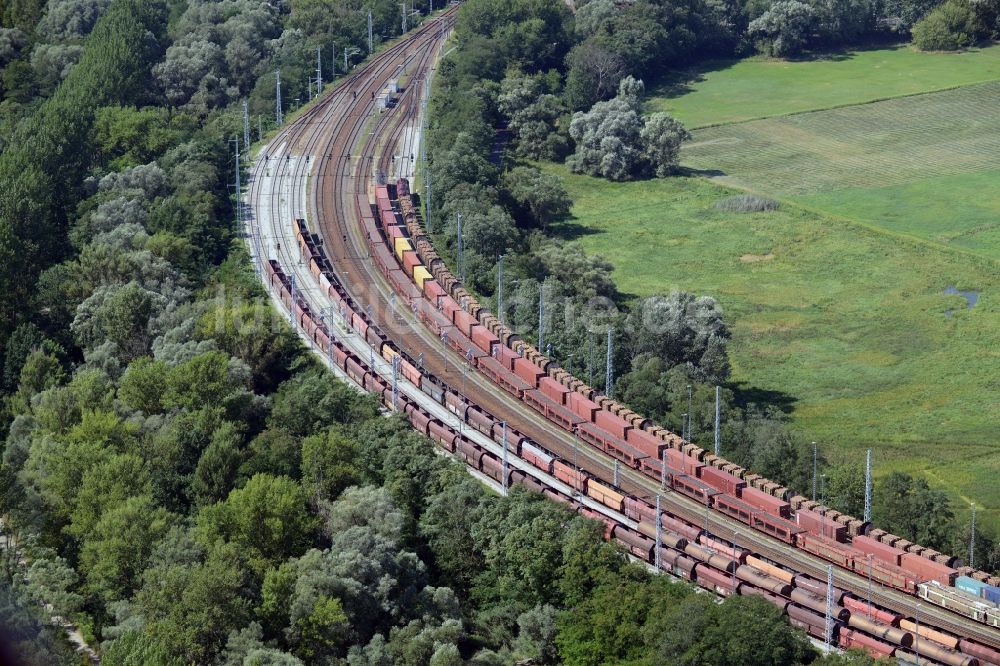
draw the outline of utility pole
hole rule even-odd
[[[813,469],[812,492],[812,501],[816,502],[817,486],[817,443],[812,441],[813,451]]]
[[[457,218],[457,257],[458,261],[460,278],[464,285],[465,279],[463,248],[462,213],[457,213],[456,220]]]
[[[321,68],[321,47],[317,46],[317,65],[316,70],[317,92],[317,96],[318,96],[323,85],[322,73]]]
[[[393,411],[398,411],[398,379],[399,361],[400,357],[398,355],[393,357],[392,362],[392,395]]]
[[[917,666],[920,664],[920,659],[919,640],[920,636],[919,627],[919,620],[921,605],[919,602],[915,608],[915,620],[914,643],[914,648],[916,656],[916,660]]]
[[[367,17],[368,39],[368,48],[370,56],[373,52],[373,22],[372,13],[370,9]]]
[[[293,329],[295,329],[295,314],[296,292],[296,283],[294,274],[289,274],[291,305],[289,309],[289,321]]]
[[[825,628],[825,650],[828,655],[831,650],[831,645],[833,630],[833,571],[832,566],[828,566],[827,577],[826,619]]]
[[[401,31],[404,35],[407,31],[407,18],[406,5],[405,1],[401,3],[401,13],[402,17],[401,22]]]
[[[508,472],[509,468],[508,455],[507,432],[507,426],[506,421],[502,421],[502,454],[503,474],[502,483],[504,491],[504,495],[507,496],[508,492]]]
[[[331,71],[331,75],[333,81],[336,77],[337,53],[336,43],[332,41]]]
[[[235,209],[237,226],[242,227],[241,183],[240,164],[239,139],[238,137],[232,140],[235,150]]]
[[[976,530],[976,506],[974,502],[970,505],[972,510],[971,517],[971,530],[969,552],[969,566],[974,567],[975,532]]]
[[[620,467],[618,459],[613,459],[613,483],[616,487],[620,487]]]
[[[715,415],[714,438],[714,452],[716,456],[720,456],[720,418],[721,414],[720,409],[720,386],[716,386],[715,391]]]
[[[281,73],[279,68],[276,72],[276,124],[279,128],[283,123],[282,105],[281,96]]]
[[[544,290],[545,284],[544,281],[539,285],[538,327],[537,348],[540,353],[543,347],[544,331]]]
[[[261,114],[258,114],[257,122],[258,134],[258,141],[261,141],[263,137],[262,126],[262,118]]]
[[[249,109],[248,100],[244,98],[242,102],[243,117],[244,147],[245,151],[249,151],[250,141],[250,130]]]
[[[606,377],[606,393],[609,398],[612,396],[614,376],[613,374],[612,353],[613,349],[612,342],[613,329],[609,329],[607,335]]]
[[[687,388],[688,392],[688,401],[687,424],[687,439],[693,436],[691,425],[692,409],[692,386],[688,384]]]
[[[497,302],[497,314],[499,322],[503,325],[504,319],[503,292],[503,260],[504,256],[501,254],[498,260],[498,279]]]
[[[865,483],[864,512],[863,519],[866,523],[871,521],[871,506],[872,484],[872,473],[871,469],[872,453],[872,449],[868,449],[866,455],[866,474]]]
[[[656,501],[656,509],[655,522],[656,526],[655,539],[655,564],[658,571],[662,566],[661,558],[662,537],[661,532],[661,498],[660,494],[657,494]]]

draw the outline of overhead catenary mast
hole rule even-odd
[[[276,124],[279,128],[283,123],[283,119],[281,95],[281,72],[279,68],[276,72]]]

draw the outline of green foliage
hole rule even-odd
[[[301,449],[303,486],[309,496],[315,500],[324,499],[328,500],[336,499],[345,488],[356,483],[359,479],[359,471],[354,464],[357,454],[357,445],[351,437],[338,428],[330,428],[327,432],[310,436],[303,440]]]
[[[686,602],[672,608],[662,622],[662,637],[657,654],[658,663],[701,664],[708,666],[727,666],[731,664],[745,664],[749,666],[776,666],[798,664],[812,656],[812,650],[805,636],[783,620],[781,611],[766,601],[757,597],[729,597],[720,605],[713,604],[702,596],[691,596]]]
[[[968,4],[960,0],[948,0],[932,10],[912,27],[913,43],[922,51],[953,51],[970,46],[975,42],[977,36],[976,15]]]
[[[95,525],[92,533],[87,535],[80,562],[81,570],[85,572],[89,588],[106,603],[126,599],[137,588],[154,546],[168,531],[174,519],[165,509],[157,507],[149,495],[130,497],[121,504],[109,506]]]
[[[793,0],[777,0],[764,13],[750,22],[746,35],[754,41],[756,48],[765,54],[776,57],[796,56],[805,46],[816,19],[816,13],[812,6]]]
[[[301,486],[287,478],[258,474],[249,480],[243,488],[232,491],[225,501],[202,509],[197,518],[198,538],[208,547],[221,540],[238,548],[254,569],[262,576],[267,569],[303,552],[313,538],[316,525],[315,519],[308,513],[307,498]]]
[[[947,550],[954,530],[954,514],[947,498],[942,491],[931,489],[924,478],[915,478],[906,473],[894,472],[877,483],[873,492],[873,522],[885,530],[909,540],[937,550]]]
[[[550,223],[568,215],[571,202],[559,178],[553,174],[545,173],[533,167],[518,166],[505,173],[503,179],[503,186],[509,197],[514,201],[516,206],[526,217],[544,228]]]
[[[330,381],[322,371],[314,370],[307,372],[302,372],[282,384],[274,395],[269,424],[300,438],[322,431],[337,423],[349,423],[372,417],[378,412],[374,399],[358,400],[357,396],[346,384]]]

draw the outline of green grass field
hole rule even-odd
[[[900,470],[933,472],[932,478],[957,498],[971,498],[992,510],[992,522],[1000,524],[1000,454],[996,368],[1000,360],[1000,311],[993,296],[1000,281],[1000,273],[991,261],[965,258],[925,244],[891,237],[849,222],[790,206],[774,212],[749,214],[721,212],[712,205],[734,191],[701,178],[683,177],[622,184],[571,174],[562,166],[545,167],[563,177],[574,203],[573,218],[562,230],[587,252],[604,255],[615,267],[615,278],[622,291],[640,296],[678,288],[718,297],[733,328],[731,351],[735,381],[797,397],[793,413],[795,425],[836,455],[861,456],[865,448],[873,447],[878,471]],[[950,283],[983,290],[976,309],[967,310],[961,297],[941,294]]]
[[[1000,48],[994,47],[951,54],[920,52],[908,46],[844,52],[827,57],[797,61],[785,61],[757,57],[740,61],[711,62],[699,69],[650,87],[646,111],[668,111],[692,128],[853,104],[1000,79]]]
[[[824,59],[788,62],[756,58],[735,63],[715,63],[687,77],[652,88],[645,110],[670,110],[695,131],[681,158],[694,176],[620,184],[569,174],[563,166],[546,167],[563,176],[574,202],[572,221],[563,228],[585,251],[603,255],[614,264],[616,281],[624,292],[641,296],[678,288],[718,297],[734,327],[730,351],[736,382],[793,396],[792,423],[809,437],[825,442],[833,456],[862,456],[865,448],[874,447],[877,473],[899,470],[922,473],[953,496],[959,510],[971,500],[989,508],[986,520],[1000,529],[1000,385],[996,379],[1000,358],[1000,136],[1000,45],[956,54],[926,54],[905,47],[853,52]],[[780,211],[745,214],[718,211],[713,202],[737,192],[729,186],[782,200]],[[941,293],[950,285],[980,291],[977,305],[969,310],[960,296]]]

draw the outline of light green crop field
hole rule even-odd
[[[945,243],[1000,259],[1000,228],[997,213],[1000,208],[1000,190],[995,186],[1000,164],[1000,82],[990,82],[943,91],[821,111],[699,129],[682,153],[685,165],[710,172],[722,182],[784,198],[793,198],[810,206],[931,241]]]
[[[852,51],[802,61],[786,61],[758,57],[737,61],[716,61],[671,80],[650,87],[646,111],[668,111],[692,128],[860,103],[1000,79],[1000,47],[996,46],[957,53],[923,53],[907,45],[890,48]]]
[[[1000,526],[1000,421],[996,417],[1000,407],[996,370],[1000,361],[1000,306],[995,296],[1000,279],[996,262],[877,231],[850,221],[787,204],[775,212],[746,214],[718,211],[712,204],[735,191],[702,178],[682,177],[619,184],[569,173],[563,166],[544,166],[562,177],[574,202],[572,219],[562,227],[563,234],[588,252],[605,256],[615,267],[614,278],[622,291],[639,296],[679,289],[716,296],[734,327],[730,351],[735,382],[794,396],[793,422],[804,434],[825,443],[833,456],[862,456],[865,448],[874,447],[877,473],[893,470],[923,472],[960,503],[972,499],[989,509],[988,521]],[[962,298],[941,293],[952,284],[982,291],[976,308],[966,309]]]

